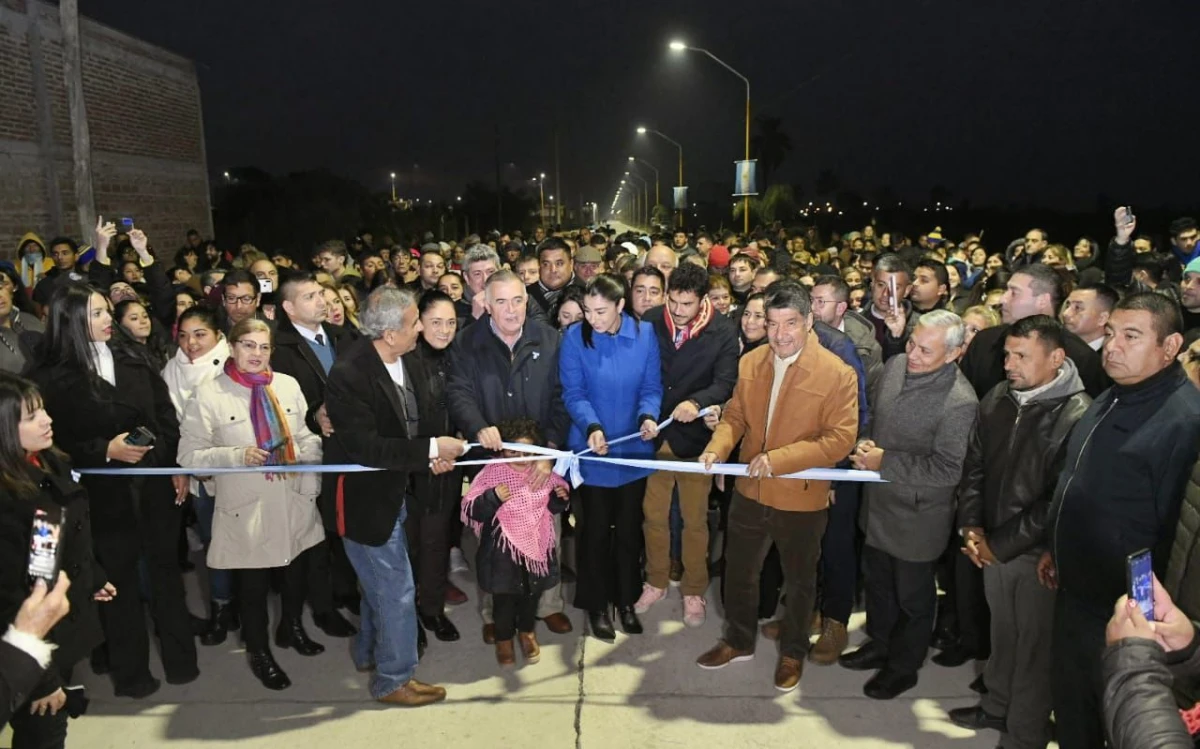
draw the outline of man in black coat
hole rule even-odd
[[[308,406],[306,420],[310,429],[326,440],[332,432],[324,402],[325,383],[338,351],[349,342],[349,335],[341,328],[325,322],[327,310],[322,288],[308,272],[285,275],[278,291],[282,312],[277,319],[271,362],[272,369],[297,379]],[[316,625],[331,637],[348,637],[356,633],[354,627],[336,611],[334,589],[340,594],[336,598],[351,608],[357,606],[356,580],[335,530],[330,509],[322,503],[322,516],[325,521],[328,543],[322,542],[323,547],[306,556],[309,568],[306,575],[309,600]]]
[[[1050,503],[1064,460],[1068,435],[1091,403],[1072,361],[1065,356],[1062,325],[1049,316],[1037,315],[1022,319],[1010,327],[1006,343],[1008,381],[993,388],[979,404],[979,418],[971,434],[958,496],[958,526],[971,561],[983,570],[986,597],[991,605],[991,652],[983,677],[987,690],[979,705],[949,710],[951,721],[972,729],[996,728],[1007,734],[1013,746],[1045,746],[1050,740],[1051,637],[1055,594],[1038,583],[1036,565],[1044,546],[1044,534]]]
[[[404,525],[411,473],[431,470],[437,474],[449,472],[465,449],[465,442],[451,437],[415,439],[420,415],[414,387],[401,357],[414,347],[421,328],[412,291],[384,287],[369,296],[360,313],[361,338],[335,362],[326,385],[326,408],[333,430],[324,453],[325,464],[356,464],[384,470],[327,475],[323,488],[335,509],[336,525],[363,592],[361,630],[354,641],[353,657],[359,670],[371,670],[370,695],[383,704],[417,706],[444,700],[446,690],[416,681],[418,628],[414,585]]]
[[[975,388],[978,397],[982,398],[994,387],[1005,380],[1004,365],[1004,346],[1009,326],[1021,319],[1038,313],[1056,318],[1064,298],[1061,279],[1053,269],[1042,264],[1031,264],[1023,267],[1012,275],[1002,301],[1002,325],[982,330],[977,333],[960,365],[964,373]],[[1064,340],[1066,354],[1075,364],[1089,396],[1095,398],[1112,383],[1104,371],[1099,353],[1092,349],[1079,337],[1067,332]]]
[[[1079,749],[1102,746],[1100,665],[1106,626],[1114,602],[1126,591],[1126,559],[1142,549],[1152,550],[1154,571],[1160,580],[1164,577],[1178,521],[1183,492],[1196,457],[1200,430],[1200,394],[1175,360],[1182,344],[1180,313],[1170,300],[1152,292],[1128,295],[1116,305],[1107,326],[1109,336],[1105,346],[1105,370],[1116,384],[1094,402],[1077,424],[1068,443],[1066,458],[1049,512],[1048,549],[1039,561],[1038,572],[1044,583],[1057,585],[1053,639],[1053,692],[1057,739],[1062,749]]]
[[[693,460],[703,452],[711,434],[698,414],[702,409],[727,402],[738,380],[738,333],[734,323],[714,309],[707,296],[708,274],[702,267],[686,262],[670,273],[666,306],[649,309],[642,320],[651,324],[657,338],[661,363],[663,392],[661,419],[671,418],[675,421],[659,435],[658,457],[665,460]],[[669,519],[673,492],[678,487],[680,513],[683,519],[681,592],[684,600],[684,623],[696,627],[704,622],[704,595],[708,585],[708,498],[712,482],[707,474],[658,471],[648,477],[643,507],[647,580],[634,612],[643,613],[666,595],[671,564]]]
[[[565,445],[569,419],[562,397],[558,369],[559,333],[547,324],[526,317],[528,301],[525,286],[513,272],[504,270],[489,276],[484,291],[488,312],[459,334],[448,354],[447,398],[452,421],[467,438],[492,451],[501,450],[501,440],[497,425],[504,421],[526,418],[537,422],[550,448]],[[543,594],[537,614],[555,634],[570,632],[573,625],[564,613],[560,585]],[[492,636],[491,600],[486,594],[481,601],[485,642]],[[548,478],[552,466],[549,460],[533,463],[538,486]]]
[[[20,606],[7,631],[0,640],[0,724],[7,724],[29,699],[32,692],[38,685],[51,661],[53,646],[46,637],[69,611],[70,606],[66,596],[71,584],[65,572],[60,572],[53,590],[48,590],[44,583],[35,583],[34,589]]]
[[[527,286],[528,300],[528,315],[530,319],[549,322],[557,319],[558,304],[564,290],[571,285],[582,287],[583,283],[574,273],[574,262],[569,245],[560,237],[551,237],[538,244],[537,253],[539,261],[539,282]]]

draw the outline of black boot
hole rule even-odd
[[[338,638],[344,638],[352,636],[357,633],[357,629],[334,608],[329,611],[322,613],[314,613],[314,622],[327,636]]]
[[[232,604],[228,602],[219,602],[214,600],[210,602],[210,617],[207,622],[207,626],[200,636],[201,645],[214,646],[224,643],[226,639],[233,608]]]
[[[588,612],[590,629],[593,636],[603,641],[611,643],[615,641],[615,630],[607,610]]]
[[[623,631],[630,635],[643,633],[643,627],[639,619],[632,606],[621,607],[618,612]]]
[[[249,652],[250,667],[252,672],[266,688],[277,691],[288,688],[291,684],[290,679],[277,663],[269,649],[258,652]]]
[[[280,622],[275,634],[275,644],[281,648],[294,648],[298,654],[305,656],[315,656],[325,651],[324,646],[310,639],[305,631],[300,617],[284,617]]]

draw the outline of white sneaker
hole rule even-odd
[[[634,605],[634,611],[638,614],[644,614],[656,603],[661,600],[666,596],[666,589],[656,588],[648,583],[644,583],[642,594]]]
[[[686,626],[691,627],[699,627],[704,624],[706,617],[706,602],[704,596],[684,596],[683,601],[684,615],[683,620]]]
[[[450,572],[468,572],[470,568],[463,553],[459,548],[456,547],[451,549],[450,553],[449,564]]]

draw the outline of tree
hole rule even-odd
[[[771,185],[762,196],[752,197],[749,201],[751,220],[751,224],[764,223],[770,223],[776,221],[790,221],[795,215],[797,207],[793,189],[790,185]],[[733,209],[733,215],[735,219],[741,219],[745,201],[739,201]]]
[[[757,159],[763,189],[770,184],[770,177],[781,164],[792,149],[790,138],[781,128],[782,120],[777,117],[759,117],[755,119],[756,132],[751,139],[752,155]]]

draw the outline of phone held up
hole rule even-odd
[[[1143,614],[1149,622],[1154,620],[1152,557],[1150,549],[1143,549],[1127,556],[1127,587],[1130,600],[1136,601]]]
[[[137,447],[145,447],[152,446],[156,439],[154,434],[144,427],[139,426],[134,430],[129,433],[125,439],[126,444]]]
[[[61,535],[66,513],[65,508],[59,508],[55,517],[43,509],[36,509],[33,521],[27,572],[31,584],[40,579],[44,581],[48,588],[52,588],[57,580],[60,564]]]

